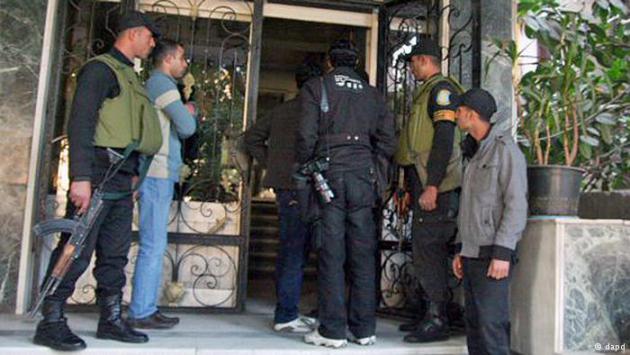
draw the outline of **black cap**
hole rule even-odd
[[[488,121],[497,110],[496,102],[492,95],[488,91],[478,88],[474,88],[467,91],[455,99],[457,106],[465,106],[477,112],[481,116]]]
[[[441,60],[442,59],[441,50],[435,41],[428,39],[420,39],[420,42],[413,47],[412,46],[411,52],[403,56],[403,60],[408,61],[415,55],[426,55],[433,56]]]
[[[131,11],[121,18],[117,28],[119,33],[127,29],[137,27],[147,27],[154,37],[160,37],[161,33],[158,27],[152,19],[147,15],[141,12],[135,11]]]

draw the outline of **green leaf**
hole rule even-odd
[[[612,5],[623,12],[625,14],[629,13],[628,12],[628,8],[627,7],[622,0],[609,0],[611,5]]]
[[[593,127],[588,127],[587,129],[588,133],[589,133],[596,136],[600,136],[600,133],[597,129]]]
[[[598,6],[599,6],[604,9],[608,9],[609,7],[610,6],[608,1],[606,0],[597,0],[596,2]]]
[[[607,72],[608,77],[612,80],[614,81],[618,81],[624,79],[625,79],[626,74],[628,65],[628,62],[620,58],[617,58],[613,63],[611,67]]]
[[[587,136],[582,135],[581,137],[580,135],[580,140],[581,142],[591,146],[595,147],[599,146],[599,140],[593,137]]]
[[[584,159],[589,160],[592,158],[592,149],[590,145],[582,143],[580,143],[579,148],[580,155],[584,158]]]
[[[617,123],[616,122],[613,115],[607,111],[596,116],[595,119],[598,122],[604,125],[614,125]]]
[[[536,19],[535,17],[528,17],[530,16],[526,17],[523,20],[526,26],[533,31],[536,32],[540,31],[540,25]]]
[[[601,133],[601,137],[604,143],[608,144],[609,145],[613,143],[613,141],[612,126],[608,125],[600,125],[599,128]]]

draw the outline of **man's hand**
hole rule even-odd
[[[185,104],[185,106],[189,112],[192,116],[196,116],[197,110],[197,109],[194,103],[190,102],[189,102]]]
[[[139,198],[139,186],[135,186],[137,185],[139,180],[139,176],[133,176],[132,179],[132,183],[131,185],[134,190],[132,195],[133,201],[137,201]]]
[[[510,267],[510,263],[511,262],[497,259],[492,259],[490,263],[489,268],[487,274],[488,277],[498,280],[502,279],[508,276]]]
[[[453,271],[453,272],[456,277],[457,278],[461,280],[463,277],[463,269],[461,256],[462,255],[458,254],[454,257],[452,265]]]
[[[77,213],[82,214],[86,212],[89,207],[91,195],[91,181],[73,181],[70,186],[70,200],[78,209]]]
[[[419,204],[422,210],[427,211],[431,211],[437,208],[437,199],[438,191],[437,187],[433,186],[426,186],[428,187],[424,190],[419,199]]]

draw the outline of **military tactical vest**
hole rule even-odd
[[[426,186],[428,175],[427,168],[430,152],[433,144],[434,130],[433,122],[428,112],[429,99],[433,88],[440,82],[447,81],[455,87],[458,95],[464,91],[461,85],[451,78],[440,75],[436,75],[415,90],[412,110],[408,121],[404,125],[401,131],[397,150],[395,154],[395,160],[400,165],[414,165],[423,186]],[[439,192],[450,191],[460,186],[462,171],[460,143],[461,136],[459,131],[456,127],[452,154],[447,168],[446,175],[438,188]]]
[[[107,53],[96,57],[90,60],[97,60],[107,65],[116,75],[120,91],[119,95],[114,98],[106,98],[99,112],[99,117],[96,127],[93,145],[101,147],[124,148],[133,143],[137,144],[135,150],[143,154],[152,155],[158,152],[162,144],[162,134],[157,113],[148,96],[140,80],[131,66],[125,65]]]

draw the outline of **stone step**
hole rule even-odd
[[[273,279],[275,276],[275,270],[276,270],[275,266],[261,266],[259,265],[254,268],[250,268],[248,274],[251,277],[255,277],[259,279],[263,278],[266,279]],[[307,280],[315,280],[317,275],[317,270],[316,266],[307,266],[304,270],[304,278]]]
[[[259,239],[257,240],[250,240],[250,245],[249,249],[250,255],[261,252],[265,252],[276,253],[279,247],[279,239]]]
[[[274,227],[279,228],[279,224],[278,217],[276,214],[252,214],[251,217],[251,227],[266,226],[270,226]]]
[[[259,225],[252,225],[250,228],[250,240],[254,239],[267,238],[277,238],[279,234],[279,229],[277,226]]]

